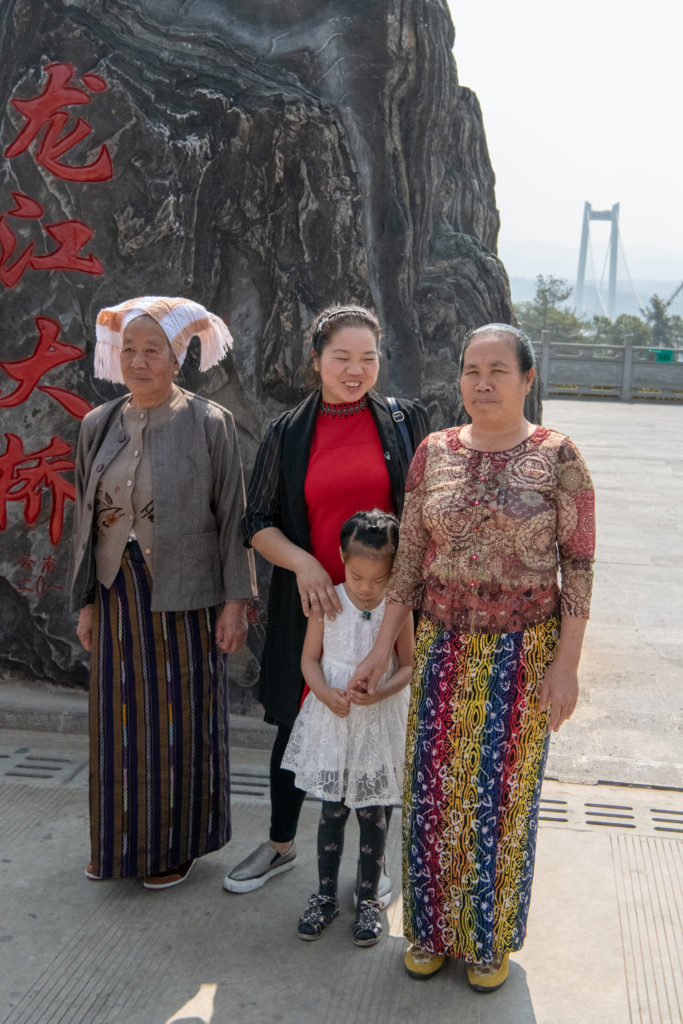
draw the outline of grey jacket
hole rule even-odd
[[[213,606],[231,600],[251,598],[256,592],[253,554],[244,549],[239,528],[245,505],[243,475],[232,414],[214,402],[180,389],[185,400],[181,409],[168,421],[149,429],[152,458],[155,552],[151,610],[156,611],[179,611]],[[129,394],[93,409],[81,423],[76,459],[76,496],[69,573],[70,609],[77,610],[93,600],[96,579],[93,549],[93,524],[96,487],[103,471],[130,440],[122,425],[121,413]]]

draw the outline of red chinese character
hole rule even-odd
[[[73,461],[64,457],[73,452],[73,447],[60,437],[53,437],[47,447],[32,453],[25,453],[21,438],[8,432],[5,436],[7,443],[6,452],[0,456],[0,530],[6,529],[7,522],[6,505],[7,501],[24,501],[24,518],[27,525],[34,525],[41,511],[43,490],[48,489],[52,492],[52,502],[49,531],[50,541],[54,546],[62,539],[64,507],[66,499],[75,500],[75,487],[59,474],[75,469]]]
[[[112,161],[106,145],[102,145],[96,158],[88,164],[77,166],[61,163],[60,158],[92,133],[91,126],[80,116],[71,131],[64,131],[72,114],[61,109],[65,106],[89,104],[92,99],[85,89],[70,83],[75,71],[74,65],[66,63],[50,63],[46,67],[48,79],[42,94],[31,99],[11,99],[12,106],[25,118],[25,124],[15,139],[5,150],[5,156],[9,158],[23,154],[45,128],[35,159],[58,178],[81,182],[92,182],[109,180],[113,177]],[[108,87],[102,78],[93,74],[82,75],[82,82],[92,91],[100,92]]]
[[[82,221],[72,220],[44,225],[44,230],[57,244],[57,248],[44,255],[35,255],[33,242],[10,264],[17,246],[17,238],[9,224],[9,217],[36,220],[44,215],[44,208],[29,196],[19,192],[11,192],[16,205],[0,215],[0,281],[8,288],[14,288],[27,269],[44,270],[72,270],[95,275],[103,275],[104,269],[100,261],[93,255],[79,256],[79,252],[95,235]]]
[[[18,563],[20,567],[29,572],[32,572],[35,564],[35,559],[33,559],[28,555],[21,555],[18,560]]]
[[[44,392],[54,398],[74,417],[81,419],[94,407],[82,397],[70,391],[57,387],[39,384],[40,378],[51,369],[67,362],[80,359],[84,356],[84,352],[75,346],[66,343],[58,339],[60,324],[51,318],[38,316],[35,320],[39,333],[39,338],[35,349],[31,357],[15,361],[0,361],[0,368],[11,378],[20,384],[9,394],[0,398],[0,408],[7,408],[20,405],[27,399],[35,388]]]
[[[41,571],[45,576],[53,574],[56,568],[56,562],[53,556],[44,556],[42,560],[42,566]]]

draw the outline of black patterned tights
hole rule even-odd
[[[344,842],[344,830],[351,810],[343,801],[337,802],[323,801],[317,841],[319,881],[319,894],[333,898],[337,897],[338,877]],[[355,809],[360,830],[360,879],[359,900],[376,899],[378,886],[385,852],[387,825],[386,808],[381,805]]]

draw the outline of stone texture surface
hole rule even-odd
[[[95,183],[68,181],[49,173],[37,158],[37,145],[5,162],[1,174],[3,211],[10,210],[12,192],[20,191],[44,205],[44,224],[77,219],[95,232],[85,249],[103,262],[104,274],[31,270],[0,294],[3,327],[0,360],[16,361],[32,354],[37,338],[35,316],[50,316],[61,325],[61,340],[84,350],[86,357],[51,369],[42,382],[79,393],[95,404],[113,396],[115,389],[91,378],[93,326],[97,308],[140,293],[187,294],[226,318],[235,336],[235,350],[219,367],[200,377],[194,352],[186,362],[185,384],[226,404],[235,414],[248,468],[267,420],[306,392],[307,332],[315,312],[331,300],[371,302],[385,326],[385,360],[381,383],[386,392],[422,396],[437,428],[459,418],[455,363],[467,327],[512,316],[507,276],[495,253],[498,217],[479,105],[473,93],[459,85],[452,55],[453,28],[444,0],[290,0],[285,5],[268,0],[118,0],[117,4],[69,0],[37,5],[27,0],[0,0],[0,141],[5,148],[15,139],[24,121],[10,100],[34,97],[43,89],[48,62],[69,62],[78,76],[97,73],[108,85],[86,107],[64,106],[70,131],[80,114],[92,128],[92,136],[62,157],[66,163],[85,163],[106,143],[113,162],[113,179]],[[50,491],[43,490],[41,511],[27,524],[23,501],[9,501],[6,528],[0,532],[2,580],[0,666],[5,671],[68,685],[85,685],[85,662],[73,639],[73,620],[64,610],[62,588],[66,569],[66,543],[49,541]],[[4,432],[21,437],[26,452],[38,451],[54,436],[74,444],[79,423],[52,397],[36,390],[19,406],[1,409]],[[234,698],[240,710],[249,711],[259,636],[252,632],[252,655],[241,658]],[[46,252],[36,221],[5,218],[23,247],[35,239],[37,252]],[[1,400],[13,383],[0,375]],[[68,535],[70,504],[67,500],[64,537]]]

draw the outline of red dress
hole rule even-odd
[[[384,454],[376,425],[371,412],[362,401],[343,406],[348,414],[334,415],[328,410],[341,407],[324,405],[318,414],[311,444],[305,487],[307,514],[312,553],[330,575],[335,586],[344,581],[344,568],[339,551],[341,526],[355,512],[376,507],[389,512],[395,512]],[[304,685],[300,706],[309,692],[309,687]]]
[[[348,415],[332,415],[324,411],[319,412],[311,445],[305,487],[308,522],[312,553],[327,571],[336,585],[344,580],[343,564],[339,554],[339,537],[342,524],[357,511],[376,508],[395,513],[384,453],[370,408],[356,410],[358,403],[347,405]],[[324,406],[326,410],[340,407]]]

